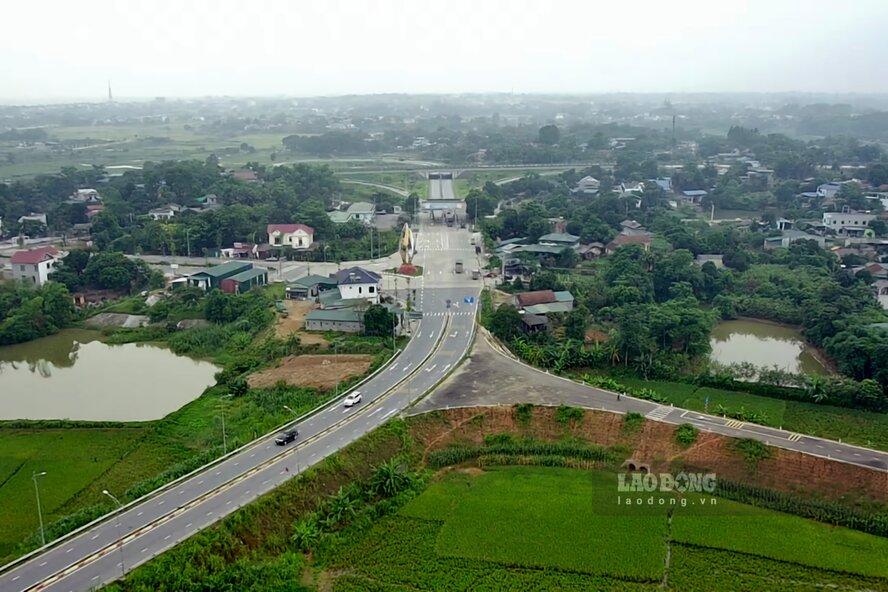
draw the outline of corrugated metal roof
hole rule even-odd
[[[360,322],[362,319],[362,315],[353,309],[313,309],[304,317],[308,321],[321,321],[344,322]]]

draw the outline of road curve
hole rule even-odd
[[[0,575],[0,592],[48,590],[66,592],[92,589],[108,583],[258,497],[374,429],[408,407],[452,371],[465,354],[472,339],[480,285],[466,274],[454,274],[454,260],[470,258],[469,232],[436,224],[419,228],[416,263],[425,267],[426,275],[412,280],[411,288],[416,290],[418,308],[425,316],[414,326],[411,341],[390,365],[359,387],[364,402],[349,410],[335,404],[298,424],[300,436],[295,445],[280,447],[273,444],[274,434],[260,439],[233,456],[79,534],[61,542]]]

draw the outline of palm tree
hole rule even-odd
[[[379,465],[374,469],[374,473],[370,483],[371,489],[375,494],[385,497],[392,497],[406,490],[412,485],[411,478],[404,470],[403,466],[398,459],[393,458]]]
[[[306,519],[296,524],[292,535],[291,540],[301,551],[307,551],[314,547],[319,541],[321,536],[321,532],[316,522],[311,519]]]

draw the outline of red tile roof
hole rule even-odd
[[[46,260],[47,258],[59,256],[59,251],[54,247],[50,246],[46,246],[26,251],[16,251],[11,258],[11,264],[36,264]]]
[[[268,224],[267,229],[267,233],[270,235],[275,232],[279,232],[283,234],[288,234],[296,232],[297,230],[301,230],[310,235],[313,235],[315,229],[303,224]]]
[[[240,180],[251,181],[259,179],[257,175],[253,170],[241,170],[243,171],[238,171],[234,173],[234,177]]]
[[[516,297],[520,307],[535,306],[533,305],[553,303],[557,301],[554,292],[551,290],[542,290],[538,291],[534,291],[516,294]]]

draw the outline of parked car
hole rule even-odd
[[[344,400],[344,407],[351,407],[361,402],[362,401],[361,392],[355,392],[346,396]]]
[[[296,428],[292,428],[281,433],[275,440],[275,443],[280,446],[288,444],[295,441],[298,436],[298,431]]]

